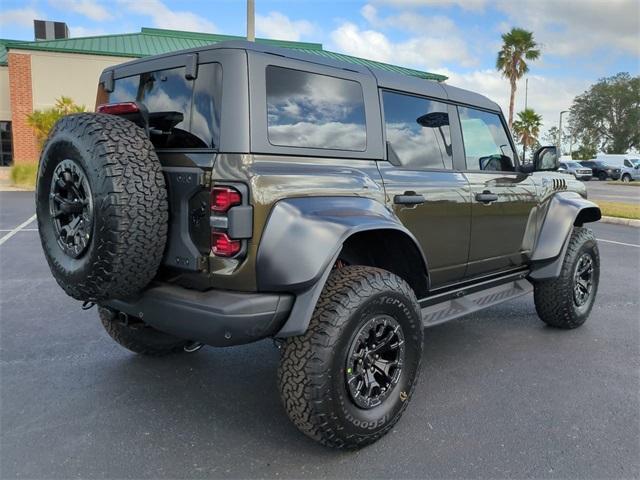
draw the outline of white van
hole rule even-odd
[[[601,161],[610,166],[619,167],[621,170],[621,175],[620,179],[624,182],[629,182],[633,180],[640,180],[640,154],[598,154],[596,158],[597,161]]]

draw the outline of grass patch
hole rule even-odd
[[[607,184],[616,185],[629,186],[636,187],[640,187],[640,181],[625,182],[619,181],[607,181]]]
[[[618,202],[607,202],[597,201],[603,216],[608,216],[632,219],[640,219],[640,205]]]
[[[38,163],[30,163],[28,164],[16,164],[11,168],[10,177],[13,184],[20,187],[26,187],[35,188],[36,177],[37,173]]]

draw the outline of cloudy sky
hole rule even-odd
[[[569,107],[574,97],[598,79],[624,70],[638,76],[640,69],[640,0],[371,0],[367,1],[289,0],[256,0],[256,27],[258,36],[281,39],[320,42],[327,49],[447,75],[451,84],[480,92],[499,102],[505,111],[508,105],[508,83],[495,70],[495,57],[500,45],[500,34],[515,26],[532,30],[543,51],[542,59],[531,65],[529,77],[529,106],[543,114],[546,129],[556,123],[559,111]],[[109,0],[1,0],[0,5],[0,34],[2,38],[33,40],[33,18],[63,21],[69,25],[73,37],[138,31],[142,26],[241,35],[245,33],[245,0]],[[517,98],[517,111],[524,107],[524,80]]]

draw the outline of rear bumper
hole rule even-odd
[[[103,306],[137,317],[158,330],[183,338],[215,346],[226,346],[250,343],[275,334],[288,318],[294,299],[294,295],[284,294],[251,293],[226,291],[222,290],[196,291],[173,285],[160,284],[152,286],[135,299],[125,301],[117,300],[106,302]]]

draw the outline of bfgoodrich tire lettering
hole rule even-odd
[[[53,128],[42,152],[37,179],[36,204],[39,232],[44,252],[54,277],[67,294],[79,300],[96,301],[129,297],[143,289],[154,277],[161,262],[167,238],[168,220],[167,192],[159,161],[152,145],[142,129],[130,121],[110,115],[84,113],[64,117]],[[55,175],[59,175],[59,166],[68,160],[71,166],[83,172],[90,188],[92,217],[90,231],[85,232],[88,243],[77,257],[60,247],[59,228],[55,226],[51,215],[50,196],[54,191]]]
[[[304,335],[287,339],[283,347],[278,375],[281,397],[288,415],[294,423],[303,433],[329,447],[342,448],[358,448],[374,442],[390,430],[400,418],[412,395],[418,376],[422,353],[423,326],[418,305],[413,291],[403,280],[387,271],[369,267],[349,266],[333,271],[323,291],[307,331]],[[375,315],[386,315],[393,318],[401,326],[404,343],[403,363],[400,377],[382,403],[371,408],[361,408],[356,405],[346,384],[346,362],[351,343],[359,329]]]
[[[574,227],[567,249],[560,276],[554,279],[538,282],[534,286],[534,299],[537,313],[541,320],[552,327],[567,329],[577,328],[585,322],[592,308],[597,292],[599,280],[599,252],[596,240],[591,230],[584,227]]]

